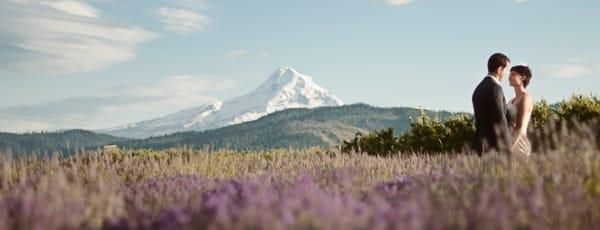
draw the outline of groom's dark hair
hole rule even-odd
[[[495,53],[489,58],[488,63],[488,71],[489,73],[493,73],[497,71],[499,67],[506,67],[510,61],[510,60],[505,54],[499,53]]]

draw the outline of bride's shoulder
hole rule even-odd
[[[532,96],[527,92],[525,92],[523,96],[523,99],[522,100],[526,102],[532,102],[533,100]]]
[[[523,96],[521,100],[521,103],[525,108],[532,109],[534,105],[532,96],[530,94],[526,92]]]

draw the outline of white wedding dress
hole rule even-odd
[[[528,156],[531,154],[531,144],[529,140],[526,135],[518,136],[516,133],[516,128],[518,116],[518,108],[513,104],[512,101],[507,104],[507,118],[510,128],[511,126],[511,131],[513,131],[513,138],[518,138],[518,140],[516,140],[516,144],[512,151],[515,154],[519,154],[523,155]]]

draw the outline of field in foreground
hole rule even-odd
[[[0,229],[491,229],[592,229],[600,226],[600,152],[591,144],[580,143],[528,158],[489,155],[482,157],[457,154],[421,155],[403,154],[393,158],[325,153],[316,149],[299,151],[288,150],[251,153],[221,152],[207,153],[184,149],[178,149],[160,152],[127,150],[116,150],[105,152],[91,152],[63,159],[57,157],[39,158],[34,157],[20,158],[3,155],[0,171]]]

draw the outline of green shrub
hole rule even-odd
[[[419,152],[439,152],[443,151],[444,147],[444,139],[446,135],[446,129],[442,123],[440,122],[439,118],[433,118],[423,115],[416,120],[418,121],[411,124],[411,131],[403,135],[407,136],[404,140],[408,141],[401,144],[405,147],[404,151]]]
[[[474,134],[474,123],[472,118],[465,115],[456,117],[451,117],[442,123],[439,118],[433,118],[423,115],[415,122],[411,123],[411,131],[403,133],[396,137],[392,128],[382,130],[367,134],[357,133],[352,140],[343,142],[342,151],[346,153],[355,152],[366,153],[370,155],[387,156],[393,155],[399,152],[415,152],[422,153],[445,152],[457,152],[461,150],[473,140]]]
[[[559,104],[559,108],[556,112],[556,114],[561,120],[570,121],[580,121],[585,122],[600,117],[600,98],[596,96],[573,95],[568,101],[564,101]]]
[[[457,152],[462,150],[467,147],[470,147],[472,142],[475,137],[475,123],[473,118],[465,115],[457,117],[452,117],[448,119],[444,123],[444,127],[446,128],[445,147],[445,151],[453,152]]]
[[[346,153],[353,152],[366,153],[370,155],[389,156],[400,152],[439,153],[459,152],[472,144],[475,134],[475,122],[471,116],[466,115],[451,117],[442,122],[439,118],[423,114],[416,121],[412,122],[410,131],[401,134],[396,138],[392,129],[386,129],[367,134],[357,133],[352,141],[344,141],[341,150]],[[536,137],[542,140],[533,140],[534,152],[548,139],[556,139],[557,134],[568,135],[560,138],[573,138],[581,135],[572,133],[575,122],[579,125],[590,126],[595,133],[598,144],[600,147],[600,127],[597,127],[600,120],[600,99],[595,96],[573,95],[570,99],[551,106],[546,100],[541,100],[534,105],[531,121],[531,132],[536,132]],[[568,130],[561,130],[561,126],[556,123],[568,122]]]
[[[378,131],[364,135],[360,132],[356,134],[355,138],[351,142],[344,141],[344,144],[342,148],[342,151],[347,153],[352,152],[364,152],[372,155],[389,156],[398,151],[398,143],[397,139],[394,135],[394,129],[392,128],[382,130]]]
[[[536,103],[535,104],[532,112],[531,121],[531,125],[536,128],[538,128],[548,123],[553,117],[555,113],[555,110],[550,106],[546,100],[542,99],[542,100]]]

